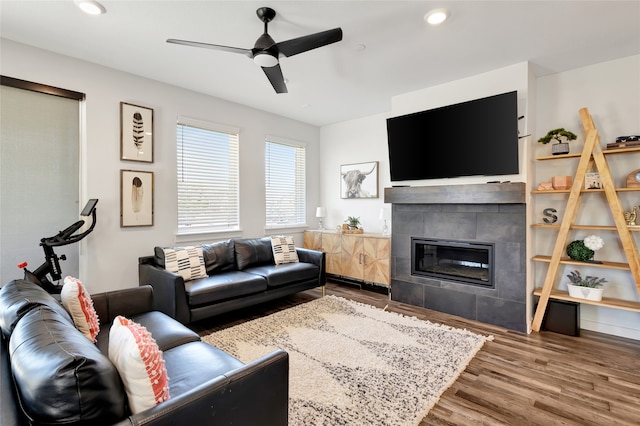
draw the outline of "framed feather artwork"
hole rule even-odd
[[[153,109],[127,103],[121,101],[120,106],[121,118],[120,122],[121,126],[121,160],[144,162],[153,163]]]
[[[121,227],[153,226],[154,206],[153,194],[154,186],[153,179],[154,177],[153,172],[129,170],[121,170],[121,186],[120,223]]]

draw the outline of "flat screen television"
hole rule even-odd
[[[513,91],[492,96],[387,119],[387,128],[391,181],[417,180],[469,176],[486,176],[519,174],[517,92]]]

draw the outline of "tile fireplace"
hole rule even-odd
[[[523,182],[506,184],[454,185],[441,186],[385,188],[385,203],[392,203],[392,244],[391,299],[515,330],[526,332],[526,209]]]

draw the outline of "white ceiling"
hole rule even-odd
[[[319,126],[389,111],[391,98],[397,95],[526,61],[532,62],[537,77],[640,53],[640,1],[238,1],[127,1],[101,0],[108,12],[101,16],[90,16],[81,12],[72,1],[0,0],[0,33],[1,37],[214,96]],[[264,28],[254,11],[261,6],[273,7],[278,15],[269,25],[269,33],[277,42],[337,27],[343,28],[343,41],[281,60],[283,73],[288,82],[289,94],[276,94],[260,68],[245,56],[227,52],[169,44],[164,40],[175,38],[251,49]],[[439,27],[428,26],[422,18],[425,13],[436,6],[450,9],[451,18]]]

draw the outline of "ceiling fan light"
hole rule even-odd
[[[439,25],[447,19],[449,15],[449,10],[442,8],[437,8],[439,9],[434,9],[426,13],[424,17],[424,20],[431,25]]]
[[[94,0],[74,0],[74,3],[84,12],[88,14],[95,15],[100,15],[106,13],[106,9],[103,5],[98,2]]]
[[[263,52],[265,53],[259,53],[255,55],[253,59],[255,63],[262,67],[268,67],[266,68],[272,67],[278,64],[278,58],[274,56],[269,53]]]

